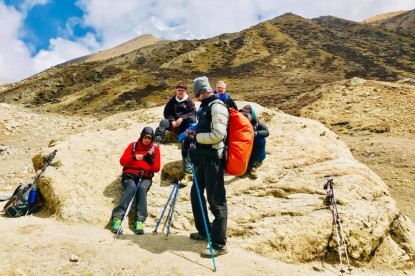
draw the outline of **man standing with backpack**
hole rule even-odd
[[[225,165],[223,156],[225,148],[225,141],[229,117],[229,112],[226,106],[221,103],[218,95],[214,95],[208,79],[206,76],[196,78],[193,83],[192,89],[195,96],[201,103],[198,113],[198,123],[195,130],[188,130],[186,134],[189,137],[193,137],[194,141],[189,152],[194,168],[196,178],[191,189],[191,204],[196,228],[198,232],[190,234],[190,238],[196,240],[207,240],[207,236],[210,232],[211,237],[213,256],[223,255],[227,253],[226,243],[227,217],[227,211],[226,192],[224,184],[224,175]],[[208,218],[206,202],[204,194],[205,188],[210,209],[215,218],[211,224]],[[202,257],[211,257],[210,249],[206,249],[201,252]],[[207,222],[207,226],[209,233],[206,233],[203,216],[203,212]],[[199,199],[198,190],[202,202],[199,204]],[[203,211],[200,209],[203,204]]]

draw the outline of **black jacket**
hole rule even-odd
[[[164,109],[164,113],[163,114],[165,119],[172,120],[178,120],[176,119],[181,118],[185,119],[189,117],[196,117],[196,110],[194,102],[189,98],[179,103],[176,99],[176,95],[174,95],[167,103]]]

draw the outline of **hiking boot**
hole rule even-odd
[[[197,240],[207,241],[208,240],[207,237],[205,237],[201,235],[197,232],[195,233],[191,233],[190,235],[190,239]]]
[[[179,186],[184,187],[185,187],[185,186],[193,184],[193,175],[189,173],[185,173],[185,174],[180,183],[181,185]]]
[[[117,233],[121,226],[121,219],[116,217],[114,217],[112,222],[111,225],[112,231],[113,233]]]
[[[249,171],[249,177],[252,179],[256,179],[258,178],[257,169],[258,168],[251,168]]]
[[[134,226],[134,230],[135,234],[139,234],[138,235],[144,234],[144,223],[142,221],[138,220],[136,222],[135,220]]]
[[[225,246],[219,249],[212,248],[212,253],[214,257],[215,257],[229,253],[228,252],[227,247]],[[209,248],[208,248],[206,249],[205,249],[201,252],[201,256],[206,258],[210,258],[211,257],[211,253]]]
[[[160,147],[161,141],[162,143],[162,138],[159,136],[155,136],[154,141],[155,146]]]

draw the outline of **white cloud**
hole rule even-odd
[[[88,34],[81,38],[75,41],[71,41],[61,38],[50,39],[49,48],[41,51],[32,57],[30,49],[31,45],[25,45],[23,41],[19,39],[19,35],[24,19],[24,14],[12,8],[6,6],[0,1],[0,42],[0,84],[5,83],[9,83],[21,80],[49,68],[54,65],[85,55],[98,50],[101,46],[92,34]]]
[[[31,65],[31,61],[29,49],[26,46],[22,41],[18,39],[18,32],[22,21],[22,17],[20,13],[14,9],[9,8],[0,1],[0,42],[0,83],[7,83],[16,81],[31,75],[34,72]]]
[[[62,63],[71,59],[83,56],[92,53],[89,49],[89,45],[97,45],[94,37],[90,34],[80,41],[75,42],[60,38],[50,40],[50,46],[48,50],[41,50],[33,59],[35,72],[39,72],[49,68],[52,66]]]

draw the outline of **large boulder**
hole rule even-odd
[[[259,170],[259,178],[255,180],[227,176],[225,180],[229,208],[228,229],[229,242],[272,258],[290,262],[303,262],[336,256],[337,244],[332,227],[332,214],[325,204],[326,191],[322,188],[328,178],[334,178],[334,190],[343,231],[347,242],[349,255],[353,264],[366,263],[388,266],[401,267],[412,265],[415,250],[414,227],[411,221],[400,214],[383,181],[366,166],[356,161],[348,148],[337,135],[316,121],[292,116],[252,104],[257,110],[261,120],[269,127],[270,135],[267,140],[267,158]],[[106,226],[121,194],[120,178],[121,168],[118,161],[126,146],[137,139],[142,128],[148,126],[156,128],[161,117],[162,106],[150,109],[121,113],[91,124],[82,131],[55,142],[53,147],[44,150],[45,154],[54,149],[58,150],[55,167],[51,167],[45,174],[47,178],[40,183],[40,187],[46,198],[47,206],[57,216],[63,220],[73,222],[82,221]],[[155,224],[170,192],[170,186],[160,185],[165,179],[158,173],[149,192],[148,203],[149,217],[146,223],[151,227]],[[194,232],[193,218],[189,198],[190,186],[180,190],[172,228]],[[161,144],[162,165],[174,167],[182,157],[176,143]],[[241,106],[246,103],[237,103]]]

